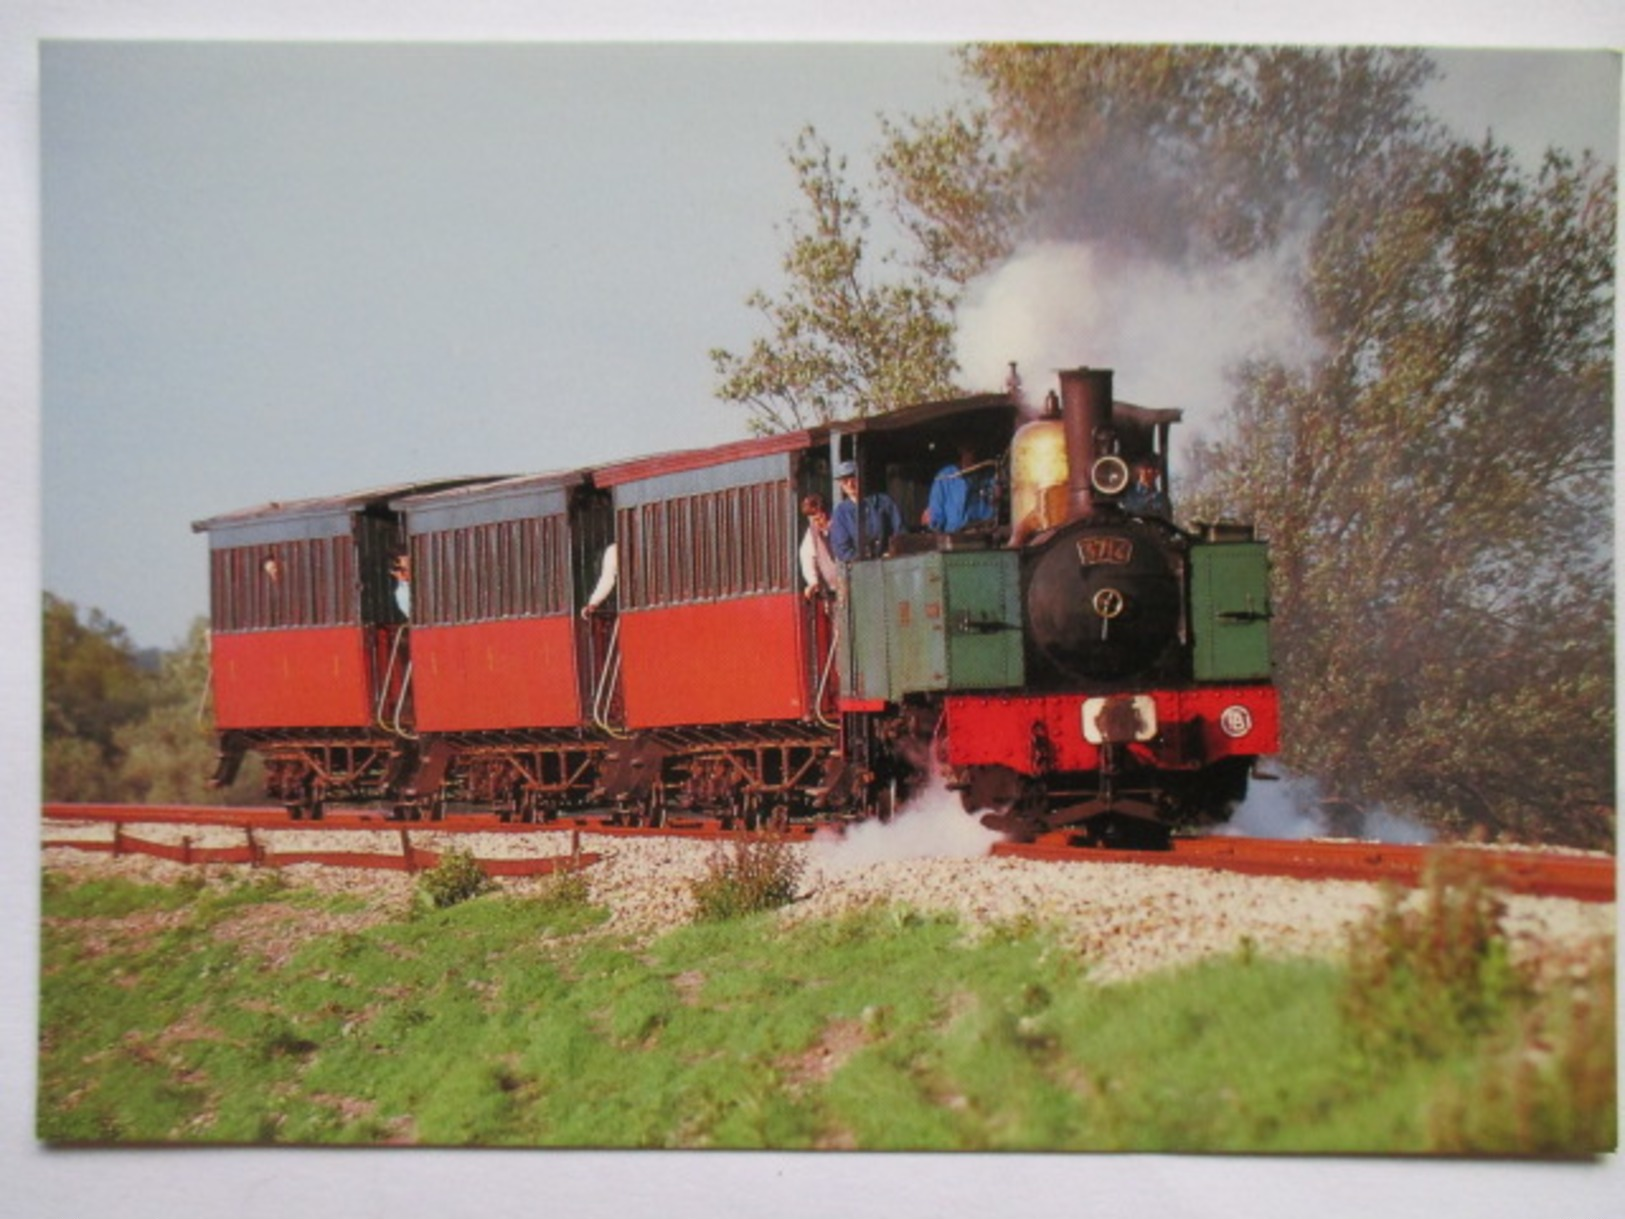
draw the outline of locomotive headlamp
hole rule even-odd
[[[1114,455],[1108,455],[1097,458],[1090,470],[1091,482],[1095,490],[1104,495],[1118,495],[1126,489],[1131,477],[1128,465],[1121,457]]]
[[[1082,707],[1082,728],[1085,739],[1092,744],[1099,745],[1104,743],[1119,744],[1153,739],[1159,733],[1155,701],[1150,695],[1115,695],[1108,697],[1086,699]]]

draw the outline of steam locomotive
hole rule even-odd
[[[267,794],[297,817],[319,818],[331,802],[384,804],[399,819],[440,818],[449,805],[485,807],[526,822],[602,807],[629,823],[658,825],[674,812],[714,817],[730,827],[813,818],[887,817],[935,775],[959,793],[966,810],[1017,838],[1065,828],[1092,842],[1159,845],[1174,828],[1216,820],[1242,797],[1257,759],[1278,751],[1278,705],[1271,679],[1267,548],[1242,524],[1175,526],[1167,510],[1169,432],[1182,413],[1114,402],[1109,370],[1069,369],[1035,414],[1013,372],[1008,389],[779,435],[564,472],[417,483],[235,512],[194,523],[210,542],[212,690],[220,754],[214,782],[229,783],[250,751],[264,759]],[[843,566],[840,597],[808,597],[797,561],[805,497],[834,498],[838,471],[858,503],[882,495],[910,527],[876,538],[867,512],[852,512],[857,556]],[[977,469],[992,494],[986,518],[952,531],[926,527],[933,484]]]

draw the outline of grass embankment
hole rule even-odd
[[[539,899],[493,894],[439,908],[428,901],[390,921],[359,926],[355,905],[258,879],[226,890],[47,879],[38,1132],[49,1141],[376,1143],[583,1146],[1589,1154],[1615,1145],[1612,973],[1600,958],[1583,982],[1541,996],[1507,963],[1487,894],[1437,886],[1427,912],[1406,917],[1394,906],[1357,935],[1353,967],[1240,955],[1126,984],[1102,986],[1041,927],[1021,922],[971,936],[954,919],[887,907],[783,930],[764,913],[686,926],[639,947],[606,932],[579,879],[566,877]],[[312,926],[288,959],[269,962],[244,927],[254,919]]]

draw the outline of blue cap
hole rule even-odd
[[[849,477],[856,477],[857,472],[855,463],[851,461],[842,461],[835,467],[834,476],[837,480]]]

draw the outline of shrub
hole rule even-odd
[[[564,911],[590,905],[590,887],[586,875],[581,871],[566,869],[549,874],[538,886],[533,899],[535,903],[546,909]]]
[[[1615,1009],[1615,970],[1611,950],[1600,947],[1569,984],[1534,1005],[1513,1028],[1493,1040],[1488,1052],[1461,1081],[1445,1089],[1429,1109],[1429,1133],[1434,1150],[1447,1153],[1572,1155],[1613,1151],[1617,1145]]]
[[[696,921],[709,922],[722,921],[783,906],[795,900],[805,861],[786,840],[768,837],[734,841],[731,851],[720,847],[713,853],[704,876],[690,883],[690,891],[696,903]]]
[[[1350,971],[1339,1007],[1359,1046],[1372,1054],[1407,1053],[1437,1058],[1502,1024],[1530,994],[1529,981],[1513,963],[1502,923],[1506,906],[1489,885],[1483,867],[1466,852],[1438,854],[1428,865],[1420,905],[1408,905],[1397,890],[1389,889],[1380,910],[1350,933]]]
[[[493,879],[485,873],[471,852],[460,849],[452,849],[444,853],[436,865],[422,874],[417,881],[420,900],[437,909],[449,907],[492,891],[498,887]]]

